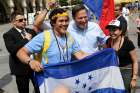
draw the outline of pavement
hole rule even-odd
[[[3,93],[18,93],[17,90],[16,84],[15,81],[15,77],[10,75],[9,65],[8,62],[9,62],[8,59],[9,61],[8,56],[9,54],[6,49],[3,39],[3,37],[2,37],[4,32],[8,31],[11,27],[11,25],[9,24],[2,24],[4,25],[0,25],[0,88],[4,90],[5,92]],[[129,24],[129,29],[128,34],[129,38],[133,41],[135,46],[136,46],[137,50],[136,48],[137,51],[139,64],[140,67],[140,50],[137,45],[137,35],[136,30],[137,32],[136,26],[134,22],[134,21],[138,15],[139,14],[135,14],[131,15],[131,16]],[[140,93],[140,77],[137,82],[137,85],[135,93]],[[30,93],[34,93],[32,84],[30,84]],[[139,78],[140,76],[140,68],[139,70]]]

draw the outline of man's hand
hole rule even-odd
[[[23,37],[29,40],[33,39],[32,38],[32,35],[29,33],[25,33],[27,34]]]
[[[29,63],[29,65],[31,68],[33,70],[37,72],[39,72],[43,70],[43,67],[40,62],[35,60],[31,60]]]

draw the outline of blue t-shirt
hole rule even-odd
[[[66,38],[64,37],[57,37],[55,38],[54,34],[53,34],[52,30],[49,30],[51,36],[50,37],[50,44],[48,50],[47,49],[46,54],[48,58],[48,64],[55,64],[61,62],[70,61],[71,59],[71,54],[75,54],[74,53],[79,51],[81,50],[79,45],[73,38],[71,41],[70,36],[71,35],[67,35],[67,45],[66,42]],[[42,51],[44,42],[44,32],[41,33],[36,36],[29,42],[25,45],[25,46],[31,54],[32,53],[40,53]],[[42,64],[46,64],[45,60],[46,59],[42,58]],[[57,41],[56,39],[57,38]]]

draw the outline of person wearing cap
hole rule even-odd
[[[136,82],[138,74],[138,62],[137,58],[136,49],[133,43],[129,38],[125,36],[125,31],[123,29],[124,25],[123,27],[122,21],[118,20],[112,20],[106,27],[106,29],[108,29],[110,33],[110,39],[109,37],[106,43],[106,47],[109,48],[114,48],[114,49],[116,52],[118,56],[119,60],[119,65],[121,73],[124,83],[126,89],[126,93],[131,93],[131,89],[135,88],[136,86]]]

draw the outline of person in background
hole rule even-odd
[[[18,12],[13,12],[11,15],[11,22],[13,26],[9,31],[4,33],[3,36],[6,47],[10,55],[9,56],[9,64],[12,76],[13,75],[15,75],[16,79],[16,82],[18,90],[19,93],[29,93],[29,80],[31,80],[34,86],[35,92],[35,93],[39,93],[39,90],[34,81],[33,76],[33,70],[31,70],[31,69],[28,65],[24,64],[18,59],[16,55],[17,51],[21,48],[28,42],[36,35],[35,31],[34,31],[30,29],[26,28],[26,19],[23,14],[24,13]]]
[[[35,20],[40,13],[40,11],[38,11],[34,14],[34,18]]]
[[[0,88],[0,93],[4,93],[4,90]]]
[[[38,14],[35,18],[33,25],[34,25],[33,28],[37,34],[38,33],[39,33],[46,29],[51,29],[51,27],[50,22],[48,18],[50,11],[48,9],[44,9],[45,10],[41,11],[41,13],[38,13]]]
[[[42,51],[45,39],[44,40],[45,35],[45,31],[44,31],[36,36],[28,43],[22,48],[17,52],[17,56],[21,61],[22,62],[29,65],[34,71],[39,72],[43,70],[43,65],[48,64],[57,64],[63,62],[70,62],[71,58],[71,54],[75,55],[76,58],[79,59],[83,58],[89,54],[85,54],[87,53],[82,52],[78,44],[71,35],[67,32],[67,28],[69,24],[69,18],[68,14],[64,9],[59,8],[52,10],[52,11],[49,16],[50,21],[52,28],[53,29],[48,30],[50,34],[50,45],[48,49],[45,53],[44,55],[48,58],[47,61],[42,56],[42,61],[40,62],[34,59],[31,59],[29,55],[29,54],[36,53],[41,53]]]
[[[120,4],[116,4],[115,7],[115,18],[121,21],[122,21],[123,26],[122,24],[123,28],[122,29],[124,33],[125,31],[126,35],[127,37],[127,22],[123,15],[122,14],[122,6]]]
[[[137,38],[137,42],[139,49],[140,47],[140,14],[137,19],[135,21],[137,25],[137,34],[138,34]]]
[[[110,32],[110,39],[109,37],[106,43],[106,47],[109,48],[113,48],[116,52],[117,56],[118,54],[119,61],[119,65],[121,73],[124,83],[126,91],[126,93],[131,93],[131,89],[134,89],[136,87],[136,83],[138,75],[138,61],[136,51],[136,49],[132,41],[128,39],[129,38],[125,36],[125,33],[123,29],[124,25],[123,27],[124,24],[122,23],[123,21],[116,19],[117,20],[112,20],[106,27]]]
[[[125,19],[126,19],[127,23],[127,24],[129,24],[129,18],[130,12],[127,6],[128,6],[128,4],[124,4],[122,8],[122,14]],[[127,30],[129,30],[129,25],[128,25],[127,26]]]
[[[83,51],[90,54],[96,52],[101,49],[100,45],[103,45],[105,42],[107,38],[99,26],[99,25],[94,22],[92,22],[88,21],[87,8],[86,10],[85,6],[81,5],[76,5],[72,10],[72,16],[74,20],[71,22],[70,23],[68,29],[68,31],[80,45],[80,46],[82,50]]]

